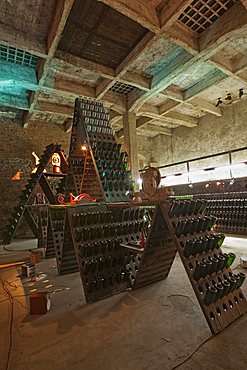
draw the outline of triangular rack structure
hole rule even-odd
[[[215,225],[216,217],[205,215],[206,205],[205,200],[187,200],[185,201],[178,201],[168,202],[161,204],[161,209],[164,222],[175,245],[195,293],[204,315],[213,334],[217,334],[247,311],[247,302],[240,288],[245,278],[244,274],[234,274],[230,267],[232,262],[232,258],[231,254],[223,253],[221,248],[224,238],[224,234],[215,234],[213,227]]]
[[[62,205],[57,206],[49,206],[50,218],[50,228],[48,234],[48,239],[47,244],[52,245],[55,251],[55,257],[56,257],[58,273],[61,275],[77,272],[79,269],[73,245],[70,226],[69,227],[68,215],[66,211],[66,207]]]
[[[169,273],[177,251],[173,239],[170,234],[167,226],[164,220],[161,207],[160,205],[157,205],[155,209],[153,214],[151,228],[149,232],[145,247],[140,263],[138,267],[138,273],[136,276],[133,286],[134,289],[136,289],[152,283],[166,278]]]
[[[36,172],[32,173],[24,189],[20,195],[20,200],[18,206],[14,208],[14,211],[4,231],[4,243],[9,244],[15,236],[18,226],[23,216],[24,216],[33,233],[36,238],[42,239],[42,231],[34,218],[30,207],[34,205],[36,192],[41,191],[45,198],[45,200],[51,204],[58,204],[56,195],[52,189],[47,178],[49,176],[65,177],[67,170],[67,162],[64,154],[61,148],[61,145],[55,144],[51,144],[47,146],[40,159],[39,165],[37,167]],[[54,153],[58,153],[61,159],[61,173],[56,174],[50,173],[45,171]]]
[[[78,98],[75,103],[75,107],[72,130],[68,166],[68,175],[66,179],[66,200],[69,201],[69,194],[78,195],[82,193],[88,194],[98,201],[109,202],[128,202],[130,198],[129,194],[132,192],[132,184],[130,172],[127,169],[126,153],[120,152],[121,144],[117,144],[113,131],[109,122],[109,115],[106,111],[102,103]]]
[[[129,203],[102,204],[89,204],[73,206],[50,206],[57,212],[56,217],[57,221],[62,220],[61,231],[59,235],[60,225],[56,230],[54,236],[59,246],[61,262],[63,258],[65,233],[67,235],[68,245],[73,244],[80,272],[85,297],[87,302],[96,301],[131,288],[136,289],[160,280],[167,278],[177,251],[178,252],[204,315],[213,334],[217,334],[247,311],[247,302],[240,288],[246,276],[242,273],[234,274],[230,267],[232,254],[223,253],[220,247],[224,239],[224,235],[214,233],[215,217],[205,215],[205,201],[199,200],[173,201],[169,200],[147,205],[137,205]],[[146,241],[145,246],[142,245],[143,233]]]
[[[78,263],[85,297],[87,302],[97,301],[107,297],[121,292],[131,288],[131,279],[133,279],[131,264],[135,263],[136,268],[138,263],[136,256],[140,257],[141,248],[136,247],[141,240],[143,231],[145,233],[149,223],[145,219],[145,215],[148,211],[143,207],[135,206],[128,203],[122,205],[102,204],[82,205],[75,207],[67,207],[68,211],[70,226],[74,248]]]

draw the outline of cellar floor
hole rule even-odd
[[[48,275],[43,282],[24,281],[19,278],[20,267],[13,267],[0,270],[0,276],[13,296],[13,314],[12,343],[9,370],[169,370],[173,369],[186,370],[245,370],[247,361],[246,343],[247,339],[247,315],[243,316],[217,336],[212,337],[180,260],[176,257],[169,277],[165,280],[142,289],[117,295],[97,303],[86,305],[82,293],[79,273],[62,276],[57,276],[55,259],[43,261],[37,265],[38,272]],[[0,370],[5,370],[9,349],[11,314],[11,302],[0,283]],[[29,316],[28,295],[32,289],[51,291],[52,308],[45,316]],[[15,242],[7,247],[13,252],[7,252],[0,245],[0,263],[25,260],[29,253],[24,250],[35,247],[35,241]],[[238,266],[240,255],[247,255],[247,239],[227,237],[223,246],[227,252],[234,251],[238,257],[233,266],[238,272],[243,270]],[[242,288],[247,297],[247,282]],[[177,367],[175,366],[190,357],[188,361]]]

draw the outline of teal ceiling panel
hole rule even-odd
[[[157,75],[162,71],[164,72],[166,69],[170,69],[170,65],[175,65],[177,60],[187,56],[190,57],[190,54],[180,47],[175,45],[171,45],[168,49],[166,54],[162,56],[159,60],[154,63],[150,65],[146,71],[149,75],[150,74],[155,77]]]

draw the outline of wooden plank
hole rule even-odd
[[[244,7],[247,9],[247,0],[240,0]]]
[[[64,28],[72,7],[75,1],[76,0],[58,0],[53,20],[49,33],[47,37],[47,48],[49,57],[54,55],[55,51],[56,50],[62,34]]]
[[[161,28],[166,28],[172,25],[178,18],[181,12],[183,12],[186,8],[191,2],[193,0],[168,0],[160,12],[160,20]]]
[[[148,2],[144,0],[140,0],[137,2],[130,0],[97,0],[111,7],[116,10],[120,13],[123,14],[129,18],[140,24],[144,27],[154,32],[158,32],[160,28],[159,21],[157,14],[153,5]]]
[[[80,57],[75,56],[69,53],[63,51],[57,50],[55,54],[54,63],[56,65],[60,66],[64,74],[67,66],[73,66],[77,69],[80,68],[84,69],[98,73],[103,77],[107,78],[112,79],[116,76],[116,74],[113,68],[107,67],[99,64]]]

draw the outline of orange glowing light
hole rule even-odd
[[[82,145],[81,150],[86,151],[87,149],[86,145]]]
[[[18,172],[13,176],[11,180],[16,181],[21,179],[21,174],[24,172],[20,171],[16,171]]]

